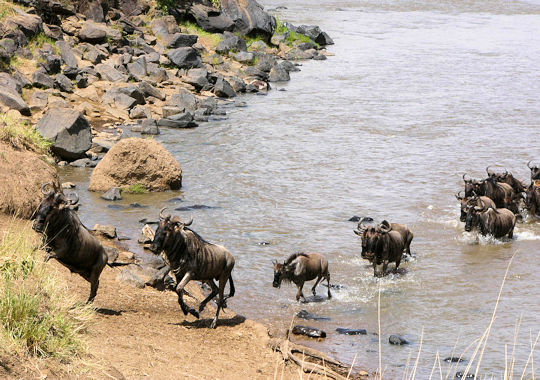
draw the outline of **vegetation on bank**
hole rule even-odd
[[[125,191],[132,194],[143,194],[147,192],[147,191],[146,187],[142,184],[135,184],[130,186],[125,190]]]
[[[0,232],[0,353],[11,356],[24,354],[41,357],[51,357],[66,360],[85,351],[83,333],[94,312],[89,306],[76,304],[74,299],[69,296],[69,291],[43,261],[44,253],[36,244],[36,238],[28,223],[21,225],[14,219],[5,231]]]
[[[277,25],[275,31],[276,34],[282,34],[287,36],[286,41],[287,45],[291,46],[302,43],[310,43],[308,42],[314,43],[318,46],[319,45],[312,41],[309,37],[305,35],[291,30],[287,27],[283,21],[278,18],[276,18]]]
[[[24,149],[32,151],[39,154],[49,154],[49,150],[53,143],[47,139],[43,138],[41,134],[26,121],[8,114],[0,114],[0,141],[7,143],[17,149]]]

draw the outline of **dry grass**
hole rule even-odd
[[[24,149],[32,151],[39,154],[48,154],[50,148],[53,144],[48,140],[43,138],[39,132],[25,121],[19,118],[14,117],[7,114],[2,114],[0,117],[0,140],[5,142],[17,149]]]

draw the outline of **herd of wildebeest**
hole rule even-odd
[[[161,209],[159,221],[150,249],[155,254],[163,254],[176,280],[175,290],[178,296],[178,302],[184,314],[191,314],[197,318],[209,301],[218,295],[216,315],[210,326],[215,329],[221,308],[226,308],[226,300],[234,295],[235,289],[231,273],[235,264],[234,257],[225,247],[207,242],[189,227],[194,219],[186,222],[177,216],[166,214]],[[531,165],[531,160],[527,165],[531,171],[531,181],[529,187],[508,172],[496,173],[486,168],[487,178],[478,181],[463,175],[464,189],[455,195],[461,204],[461,221],[465,223],[465,231],[477,230],[480,234],[512,238],[516,221],[523,218],[524,209],[533,218],[540,217],[540,167]],[[77,216],[78,198],[71,199],[48,183],[42,186],[44,198],[35,214],[33,229],[43,234],[47,253],[46,261],[53,257],[71,271],[79,274],[91,284],[90,295],[87,302],[92,302],[96,295],[101,272],[108,263],[108,257],[99,240],[86,229]],[[386,275],[388,263],[395,263],[394,272],[398,269],[404,253],[410,255],[410,246],[414,235],[406,225],[384,221],[378,224],[369,218],[362,218],[354,232],[361,237],[362,250],[361,257],[372,263],[375,277]],[[322,279],[326,280],[328,287],[328,298],[331,298],[330,276],[327,259],[320,253],[296,253],[291,255],[282,263],[274,262],[274,287],[279,287],[283,281],[294,282],[298,288],[296,300],[305,300],[302,289],[305,282],[316,279],[312,289],[314,296],[316,287]],[[200,304],[197,311],[183,301],[184,287],[192,280],[200,281],[210,286],[211,292]],[[224,296],[225,286],[229,282],[229,295]]]

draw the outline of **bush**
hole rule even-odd
[[[25,121],[21,119],[5,114],[0,114],[0,141],[4,141],[17,149],[25,149],[33,151],[40,154],[48,154],[49,150],[52,145],[52,142],[42,137],[42,135]]]
[[[82,352],[84,348],[82,334],[93,313],[89,306],[77,306],[69,294],[68,289],[63,286],[41,258],[44,253],[36,245],[34,236],[29,224],[19,225],[12,221],[5,235],[0,238],[0,348],[9,355],[24,353],[36,356],[67,359]]]

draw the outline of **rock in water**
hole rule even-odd
[[[389,338],[389,343],[395,345],[406,345],[410,343],[404,338],[400,336],[396,335],[391,335]]]
[[[331,318],[327,317],[320,316],[309,312],[308,311],[303,309],[296,314],[297,317],[307,320],[327,321],[331,320]]]
[[[339,334],[346,335],[366,335],[367,333],[366,329],[355,329],[341,328],[337,328],[336,330]]]
[[[104,225],[96,224],[93,229],[95,232],[100,234],[108,238],[113,239],[117,236],[116,229],[114,226],[110,225]]]
[[[105,200],[112,201],[121,200],[122,198],[121,193],[121,189],[117,187],[112,187],[105,193],[100,197]]]
[[[121,140],[111,148],[94,170],[90,180],[89,191],[107,191],[111,186],[126,188],[135,185],[142,185],[146,190],[153,191],[176,190],[180,188],[182,183],[182,169],[177,160],[165,149],[162,144],[154,140],[137,138],[130,138]]]
[[[315,328],[307,326],[297,325],[295,325],[292,330],[292,333],[296,335],[304,335],[313,338],[325,338],[327,333],[322,330]]]
[[[85,157],[85,152],[91,148],[92,144],[92,137],[90,125],[87,119],[78,111],[66,108],[56,108],[48,111],[39,121],[37,125],[37,130],[46,138],[53,141],[52,151],[63,159],[68,160],[74,160],[80,158]]]

